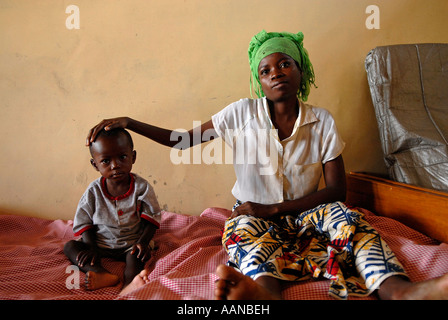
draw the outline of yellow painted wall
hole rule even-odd
[[[344,156],[347,170],[385,173],[376,121],[364,70],[364,60],[370,49],[380,45],[429,42],[448,42],[448,2],[444,0],[376,0],[312,0],[209,0],[70,0],[0,0],[0,140],[2,154],[0,158],[0,212],[50,218],[72,219],[79,198],[90,182],[99,176],[90,165],[88,149],[84,145],[86,134],[91,127],[104,118],[126,115],[147,122],[170,128],[191,128],[194,121],[207,121],[215,113],[233,101],[250,96],[247,48],[251,37],[260,30],[305,32],[305,44],[314,65],[318,87],[312,90],[309,103],[330,109],[347,144]],[[230,191],[235,180],[232,165],[173,165],[170,161],[170,150],[134,134],[137,157],[134,171],[153,183],[161,205],[167,210],[197,215],[210,206],[231,207],[234,201]],[[380,29],[366,29],[366,7],[373,4],[380,9]],[[73,4],[79,8],[80,29],[68,29],[66,8]]]

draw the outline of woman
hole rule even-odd
[[[215,295],[217,299],[281,299],[281,281],[297,281],[311,276],[331,278],[330,295],[344,299],[349,295],[366,295],[378,289],[379,297],[384,299],[403,298],[447,298],[448,278],[444,277],[423,283],[413,284],[409,281],[401,265],[376,232],[364,220],[359,212],[350,210],[340,202],[345,200],[345,171],[342,156],[344,143],[338,133],[332,116],[325,110],[305,104],[314,78],[313,68],[303,44],[303,34],[261,32],[253,37],[249,47],[249,59],[252,75],[252,84],[260,99],[244,99],[229,105],[200,127],[200,131],[212,130],[234,149],[234,166],[237,180],[232,191],[237,200],[232,215],[226,223],[222,242],[229,255],[229,266],[218,266],[217,273],[220,277],[216,284]],[[89,132],[87,144],[91,143],[101,129],[126,128],[168,146],[177,146],[177,141],[170,140],[173,132],[127,118],[117,118],[102,121]],[[143,283],[147,276],[143,273],[132,282],[134,287]],[[319,180],[323,172],[326,187],[318,191]],[[193,129],[186,134],[193,136]]]

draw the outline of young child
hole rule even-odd
[[[73,230],[76,236],[82,235],[81,240],[72,240],[66,243],[64,251],[68,258],[86,274],[85,282],[87,290],[93,290],[118,284],[120,277],[106,270],[101,263],[101,258],[108,257],[126,262],[124,277],[124,286],[128,285],[132,280],[144,267],[145,262],[150,258],[153,245],[152,238],[155,232],[160,227],[161,211],[153,189],[146,180],[130,172],[136,159],[136,154],[130,134],[125,129],[117,129],[109,131],[101,131],[90,147],[92,165],[102,176],[91,183],[81,198],[75,215]]]

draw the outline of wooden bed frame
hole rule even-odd
[[[389,217],[399,221],[406,225],[431,237],[442,242],[448,243],[448,193],[414,186],[397,182],[367,174],[350,172],[346,174],[347,180],[347,204],[365,208],[379,215]]]

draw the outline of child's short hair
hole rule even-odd
[[[133,150],[134,146],[132,138],[129,132],[123,128],[116,128],[114,129],[108,130],[102,129],[97,135],[95,141],[99,138],[102,137],[117,137],[120,135],[125,135],[127,139],[131,149]],[[89,149],[92,154],[92,145],[94,144],[90,144]]]

